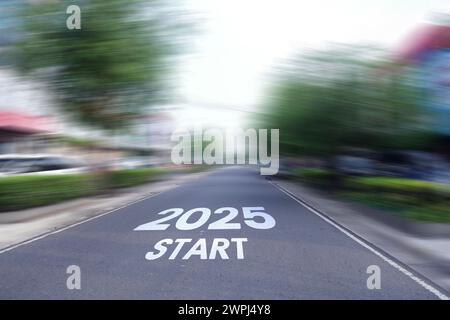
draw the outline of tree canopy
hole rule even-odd
[[[273,81],[266,103],[266,113],[263,121],[268,127],[280,129],[280,146],[283,153],[323,156],[337,154],[342,147],[360,147],[376,149],[420,147],[427,137],[424,133],[425,120],[417,101],[418,90],[405,72],[391,62],[373,54],[372,49],[344,47],[302,54],[277,70],[277,74]]]
[[[168,77],[171,62],[170,58],[175,46],[173,29],[170,25],[170,21],[173,17],[173,12],[158,0],[81,0],[75,3],[71,1],[41,1],[25,5],[18,13],[21,23],[20,36],[14,51],[14,59],[17,69],[43,81],[54,94],[61,110],[81,123],[104,129],[115,129],[120,128],[136,117],[151,104],[166,98],[169,86]],[[81,29],[69,30],[66,26],[66,20],[69,16],[66,12],[67,6],[77,4],[81,9]]]

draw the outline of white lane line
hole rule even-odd
[[[114,209],[94,216],[85,220],[80,221],[50,232],[46,232],[40,235],[18,243],[7,247],[0,250],[0,254],[12,250],[16,248],[33,242],[44,238],[50,235],[59,233],[66,230],[71,228],[101,217],[119,210],[129,206],[148,199],[168,191],[174,190],[183,185],[186,181],[180,183],[175,185],[175,187],[164,190],[159,192],[155,192],[149,195]],[[197,179],[202,178],[202,176],[194,177],[194,181]],[[205,174],[205,176],[210,174],[215,171],[210,171]]]
[[[161,192],[157,193],[154,193],[119,207],[109,211],[99,214],[87,219],[74,223],[56,230],[44,233],[40,235],[24,241],[18,243],[5,248],[0,250],[0,254],[14,249],[19,247],[33,242],[44,238],[51,235],[56,234],[87,222],[97,219],[101,217],[122,209],[129,206],[148,199],[160,194]]]
[[[448,296],[418,277],[408,270],[404,268],[400,265],[391,259],[387,257],[371,246],[367,241],[363,241],[362,238],[357,237],[348,231],[343,227],[323,214],[307,204],[307,203],[300,200],[293,196],[289,191],[282,187],[276,184],[269,180],[269,183],[298,203],[327,222],[346,235],[356,242],[376,255],[382,259],[390,265],[411,279],[424,288],[428,291],[432,293],[442,300],[449,300]]]

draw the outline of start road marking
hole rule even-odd
[[[231,238],[231,240],[224,238],[217,238],[213,239],[210,250],[208,255],[208,248],[206,238],[199,238],[192,246],[182,257],[183,261],[189,259],[193,256],[198,256],[202,260],[207,260],[205,259],[213,260],[219,257],[225,260],[230,259],[227,251],[230,247],[230,245],[235,244],[235,249],[234,251],[237,259],[244,259],[243,243],[249,240],[246,238]],[[162,239],[155,244],[154,251],[150,251],[145,255],[145,259],[150,260],[155,260],[164,256],[168,250],[168,246],[174,247],[168,259],[171,260],[176,259],[185,244],[190,243],[194,240],[192,239]]]
[[[273,228],[276,224],[275,219],[269,214],[265,212],[265,208],[260,206],[253,207],[241,207],[242,215],[239,214],[239,210],[233,207],[223,207],[219,208],[214,211],[208,208],[197,208],[191,209],[185,212],[183,208],[172,208],[161,211],[157,215],[163,215],[163,217],[137,226],[133,231],[160,231],[167,230],[171,225],[170,221],[175,220],[174,227],[180,231],[188,231],[197,229],[203,227],[208,230],[232,230],[241,229],[243,224],[252,229],[263,230]],[[225,238],[213,238],[209,247],[206,238],[201,238],[196,241],[190,238],[174,239],[165,238],[159,241],[154,246],[154,250],[147,252],[145,256],[145,260],[155,260],[165,256],[169,248],[173,249],[168,259],[173,260],[180,256],[180,251],[188,244],[194,243],[190,249],[180,258],[186,260],[195,255],[202,260],[214,260],[218,257],[223,260],[227,260],[231,257],[235,257],[239,260],[244,259],[244,252],[243,243],[249,240],[246,238],[232,238],[229,240]],[[243,223],[236,221],[240,217]],[[231,247],[236,246],[234,251]]]

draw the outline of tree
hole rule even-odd
[[[75,3],[71,1],[47,1],[41,0],[25,5],[19,14],[22,22],[21,35],[14,51],[16,68],[23,72],[42,80],[55,95],[61,110],[72,116],[81,123],[105,129],[113,129],[122,128],[132,119],[137,117],[149,104],[161,101],[167,97],[168,84],[166,80],[169,72],[170,56],[174,51],[173,31],[170,27],[171,11],[158,0],[81,0],[77,3],[81,9],[81,29],[68,30],[66,20],[69,16],[66,12],[67,7]]]
[[[407,74],[403,73],[390,62],[379,58],[379,53],[371,49],[344,47],[326,51],[317,51],[299,56],[279,69],[266,103],[267,111],[263,120],[266,126],[280,129],[280,151],[285,154],[298,154],[318,156],[329,158],[339,153],[343,147],[363,147],[377,150],[400,147],[404,148],[419,147],[424,143],[424,118],[416,101],[418,91],[408,78]]]

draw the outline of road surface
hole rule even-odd
[[[202,178],[96,218],[46,235],[0,252],[0,298],[5,299],[182,299],[438,299],[434,285],[399,265],[395,258],[387,257],[365,242],[355,238],[305,207],[271,183],[252,168],[234,167],[216,171]],[[162,218],[169,220],[152,222]]]

